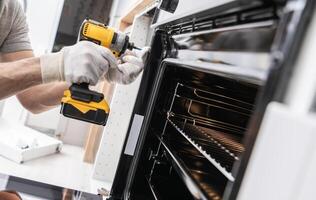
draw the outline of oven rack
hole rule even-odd
[[[223,124],[219,121],[215,120],[210,120],[212,121],[196,118],[190,116],[184,115],[177,113],[176,114],[172,112],[167,112],[168,115],[172,116],[172,118],[178,119],[186,122],[190,122],[190,121],[194,124],[198,124],[209,127],[209,128],[223,131],[227,131],[231,132],[236,133],[239,135],[242,135],[245,130],[247,130],[242,127],[239,127],[233,126],[230,124]]]
[[[222,92],[226,92],[227,89],[225,88],[220,87],[216,88],[211,88],[212,90],[210,91],[205,90],[197,88],[183,84],[180,84],[178,88],[178,95],[181,96],[185,97],[189,99],[196,100],[205,104],[211,104],[207,102],[211,102],[219,104],[241,110],[243,110],[245,113],[250,114],[253,112],[253,107],[254,107],[253,103],[248,102],[219,93]],[[217,90],[218,91],[211,91],[213,90]],[[189,95],[188,91],[190,91]],[[212,96],[212,98],[210,97],[208,96]],[[201,101],[204,100],[204,102]]]
[[[186,122],[176,122],[169,117],[169,120],[178,127],[182,127],[181,130],[186,133],[189,137],[201,146],[204,146],[201,144],[206,142],[209,146],[209,147],[214,146],[214,145],[222,150],[231,157],[235,160],[239,160],[239,155],[244,151],[244,147],[238,141],[238,139],[234,138],[234,139],[227,134],[213,130],[210,130],[206,128],[201,127],[195,124],[191,124]]]
[[[209,185],[209,184],[204,183],[198,184],[198,180],[197,182],[196,179],[180,158],[177,156],[159,136],[157,136],[164,149],[165,149],[164,154],[166,157],[171,163],[173,167],[179,175],[179,176],[182,180],[187,186],[187,188],[195,198],[195,199],[206,200],[210,199],[215,200],[220,200],[221,198],[218,191],[212,190],[212,189]]]
[[[176,117],[182,119],[200,123],[211,127],[212,129],[231,132],[241,135],[246,131],[245,125],[249,119],[249,115],[253,112],[253,106],[254,102],[250,100],[241,93],[229,87],[225,88],[221,87],[215,88],[217,87],[211,88],[212,90],[208,91],[181,83],[177,82],[173,95],[172,102],[168,110],[163,111],[168,114],[172,114]],[[200,110],[209,110],[204,113],[197,112],[196,107]],[[227,114],[231,114],[229,118],[224,118],[222,117]],[[216,116],[220,112],[220,119]],[[231,108],[226,108],[228,104]],[[234,108],[238,107],[239,111]],[[213,101],[213,103],[208,102]],[[248,113],[245,112],[246,109]]]
[[[185,96],[177,95],[176,97],[185,99],[189,101],[190,103],[190,104],[189,108],[192,108],[191,107],[192,103],[196,103],[201,104],[205,106],[214,107],[218,109],[220,109],[235,113],[249,117],[251,113],[249,113],[241,112],[235,109],[229,108],[222,106],[211,103],[210,103],[195,99]],[[188,109],[188,114],[191,114],[189,115],[193,116],[196,115],[192,113],[190,109]]]
[[[197,105],[201,107],[203,107],[190,100],[191,101],[187,101],[187,107],[188,108],[182,107],[179,109],[172,107],[171,111],[167,111],[168,114],[173,114],[181,118],[187,119],[191,119],[194,121],[199,121],[207,123],[212,124],[223,127],[225,129],[229,129],[234,130],[240,133],[240,134],[247,130],[242,126],[224,121],[219,119],[214,118],[216,117],[205,116],[199,113],[194,113],[194,110],[192,110],[192,107]],[[184,100],[183,98],[177,95],[175,97],[175,102]]]
[[[235,180],[231,172],[230,172],[224,167],[214,158],[205,150],[203,148],[199,143],[194,140],[177,125],[168,117],[167,119],[168,121],[178,132],[179,133],[197,150],[210,162],[211,162],[213,166],[219,170],[226,178],[232,182]],[[235,159],[236,160],[238,160],[238,158],[234,153],[230,152],[227,148],[223,146],[218,142],[215,143],[216,140],[213,140],[214,144],[219,146],[223,151],[227,153],[227,155]]]
[[[194,128],[199,132],[203,134],[206,138],[208,138],[219,146],[223,149],[225,148],[223,147],[230,149],[227,151],[225,150],[228,154],[230,150],[232,152],[237,156],[236,160],[239,160],[239,158],[238,158],[241,153],[245,151],[245,149],[243,145],[239,142],[237,141],[240,139],[233,138],[231,137],[227,134],[213,130],[212,130],[194,125],[193,128]]]
[[[192,139],[198,143],[202,142],[201,143],[201,147],[206,145],[206,149],[207,151],[207,147],[217,145],[215,146],[221,149],[219,150],[225,152],[224,156],[225,155],[228,154],[236,160],[239,160],[239,157],[241,154],[245,149],[243,145],[241,143],[241,138],[239,137],[235,137],[230,134],[228,134],[207,128],[200,126],[197,125],[193,123],[192,124],[188,122],[177,122],[175,123],[179,126],[183,128],[181,129],[186,132],[189,136]],[[219,153],[221,152],[216,152]]]
[[[186,110],[183,106],[181,110],[175,110],[173,107],[172,112],[177,113],[178,116],[183,116],[184,118],[188,117],[197,120],[205,121],[207,122],[214,123],[227,127],[234,128],[241,131],[245,131],[245,128],[242,126],[214,118],[214,117],[202,115],[201,113],[194,113],[194,111],[192,108],[192,107],[197,106],[202,107],[205,109],[210,109],[202,105],[197,102],[183,98],[180,96],[176,95],[175,101],[188,100],[188,102]],[[213,110],[222,111],[222,109],[219,109],[212,106]],[[239,115],[237,116],[244,117],[243,119],[247,118],[247,116],[241,116]]]

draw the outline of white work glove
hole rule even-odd
[[[122,55],[120,60],[119,61],[117,66],[111,66],[108,71],[105,75],[105,79],[110,82],[113,83],[125,84],[129,84],[134,81],[137,77],[142,71],[144,67],[144,63],[149,53],[150,49],[149,47],[145,47],[137,54],[131,51],[127,51],[126,53]]]
[[[49,54],[47,54],[40,57],[42,78],[43,83],[47,83],[57,81],[65,81],[69,83],[88,83],[91,85],[96,85],[99,80],[104,77],[104,75],[108,70],[110,66],[115,67],[117,62],[116,59],[110,50],[106,48],[88,41],[82,41],[72,46],[64,47],[60,52]]]

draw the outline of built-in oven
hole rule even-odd
[[[151,53],[145,68],[132,119],[139,115],[144,116],[140,133],[128,137],[124,147],[133,153],[125,154],[123,150],[110,195],[110,199],[160,200],[179,199],[236,199],[265,108],[287,81],[281,78],[292,67],[286,59],[295,59],[296,52],[291,49],[299,46],[304,30],[307,26],[306,19],[312,13],[314,4],[312,1],[280,1],[233,1],[204,10],[179,17],[163,23],[156,23],[151,49]],[[131,141],[137,141],[136,149],[129,150]],[[159,18],[159,10],[155,17]],[[131,122],[129,130],[133,126]]]

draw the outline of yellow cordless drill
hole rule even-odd
[[[64,92],[64,95],[61,101],[61,112],[64,116],[88,122],[96,124],[105,126],[107,121],[110,110],[109,106],[105,99],[103,94],[89,89],[89,83],[82,83],[80,84],[72,84],[70,88]],[[79,31],[78,39],[79,41],[84,40],[90,41],[102,46],[109,48],[117,58],[121,55],[128,49],[140,49],[134,46],[134,44],[129,42],[129,38],[127,35],[120,32],[116,32],[114,29],[107,26],[101,23],[91,20],[87,19],[83,21],[83,22]]]

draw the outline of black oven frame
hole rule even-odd
[[[235,167],[233,173],[236,174],[236,179],[234,184],[228,185],[224,198],[233,200],[237,198],[238,193],[251,153],[267,105],[272,101],[282,102],[284,97],[284,91],[289,81],[289,77],[293,71],[294,63],[298,53],[312,14],[315,8],[315,1],[311,0],[296,0],[304,5],[302,9],[290,10],[286,10],[282,9],[282,12],[277,15],[279,19],[277,32],[271,52],[272,61],[266,84],[260,92],[254,116],[251,120],[245,143],[247,150],[243,155],[242,159]],[[152,51],[146,65],[151,66],[150,68],[145,68],[138,96],[135,105],[131,122],[133,121],[134,113],[145,116],[142,128],[139,136],[136,150],[134,156],[126,155],[122,152],[112,187],[109,199],[126,199],[129,191],[129,185],[133,179],[134,172],[137,166],[137,159],[143,146],[144,138],[147,133],[142,131],[146,129],[156,90],[158,86],[156,83],[159,77],[157,77],[158,71],[161,71],[165,68],[160,63],[164,58],[173,56],[173,44],[168,34],[168,28],[177,23],[194,19],[207,15],[207,13],[213,13],[228,12],[235,9],[242,11],[242,5],[230,4],[219,8],[215,8],[199,13],[195,14],[159,27],[156,30],[152,42]],[[297,27],[289,32],[288,30],[289,26]],[[128,133],[132,125],[130,123]],[[125,141],[124,146],[125,149],[127,140]],[[277,4],[272,4],[272,6],[277,6]]]

